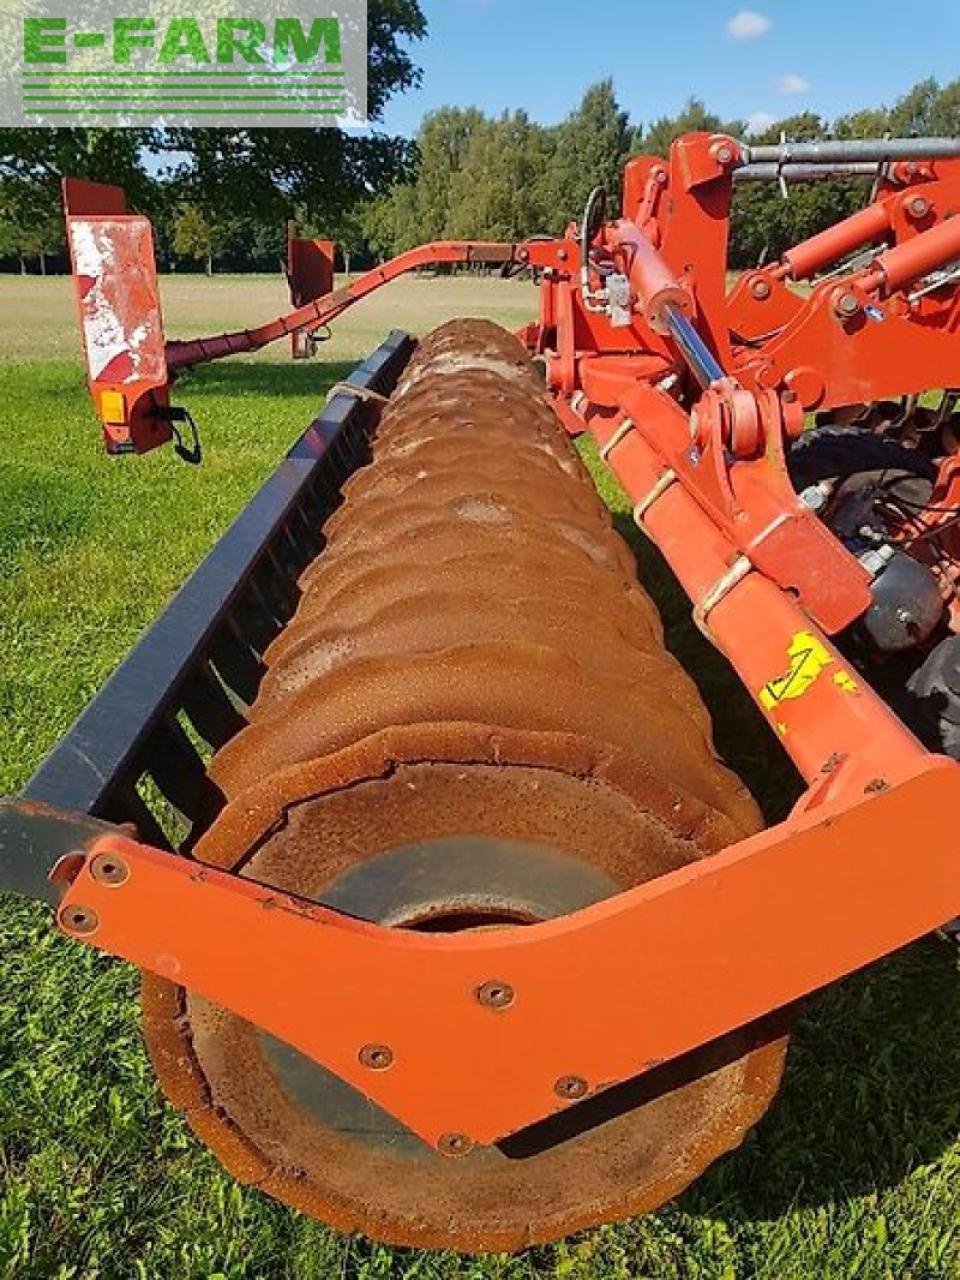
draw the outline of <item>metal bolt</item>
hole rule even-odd
[[[389,1046],[371,1043],[362,1047],[359,1053],[359,1060],[363,1066],[373,1070],[384,1070],[391,1066],[393,1059],[393,1053]]]
[[[78,905],[69,905],[60,912],[60,923],[65,930],[83,936],[93,933],[99,927],[99,917],[93,909]]]
[[[758,278],[753,281],[751,287],[751,291],[754,297],[759,300],[763,300],[769,297],[771,293],[771,286],[768,280]]]
[[[728,143],[718,143],[712,149],[712,154],[715,160],[721,164],[727,164],[731,162],[733,158],[733,149]]]
[[[860,309],[860,303],[854,294],[850,293],[844,293],[839,296],[835,305],[837,313],[842,317],[846,318],[851,317],[858,313]]]
[[[929,200],[925,197],[917,195],[910,199],[907,206],[909,214],[916,218],[921,218],[925,216],[929,213],[931,205]]]
[[[584,1097],[588,1091],[587,1081],[581,1077],[573,1075],[560,1077],[555,1083],[554,1090],[558,1097],[567,1100],[576,1100]]]
[[[468,1136],[462,1133],[450,1132],[442,1135],[438,1141],[437,1146],[440,1154],[450,1157],[462,1157],[470,1153],[474,1144]]]
[[[475,994],[479,1003],[489,1008],[499,1010],[505,1009],[513,1003],[515,996],[513,988],[508,984],[502,981],[492,980],[485,983],[478,987]]]
[[[97,882],[113,887],[117,887],[125,883],[129,878],[130,872],[128,864],[121,858],[113,854],[102,854],[94,859],[90,867],[90,875]]]

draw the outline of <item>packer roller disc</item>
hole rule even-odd
[[[656,611],[635,580],[633,561],[547,404],[519,343],[487,321],[456,321],[425,338],[381,418],[370,462],[346,483],[344,505],[326,525],[324,552],[303,576],[299,611],[267,654],[267,673],[247,727],[215,756],[209,772],[226,801],[196,846],[196,858],[390,928],[442,931],[520,928],[577,910],[717,851],[761,826],[755,802],[712,751],[709,720],[693,684],[665,649]],[[778,1088],[786,1046],[782,1023],[757,1024],[578,1104],[496,1145],[457,1156],[435,1150],[317,1063],[214,1004],[154,977],[144,983],[145,1034],[163,1088],[235,1176],[331,1224],[393,1243],[497,1251],[550,1240],[587,1226],[653,1209],[681,1191],[759,1119]],[[336,980],[336,974],[277,974],[284,992]],[[559,973],[557,1017],[576,1016],[564,1008]]]

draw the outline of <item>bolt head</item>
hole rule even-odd
[[[508,983],[497,980],[491,980],[484,983],[476,989],[475,996],[479,1003],[485,1007],[497,1010],[502,1010],[509,1007],[515,999],[514,989]]]
[[[358,1056],[362,1065],[368,1069],[380,1071],[385,1070],[393,1064],[393,1052],[387,1045],[372,1043],[362,1047]]]
[[[730,163],[733,158],[733,149],[731,145],[727,143],[717,143],[712,149],[712,155],[717,162],[724,165]]]
[[[440,1154],[450,1157],[462,1157],[468,1155],[473,1148],[473,1142],[467,1135],[456,1132],[450,1132],[442,1135],[438,1141],[437,1146]]]
[[[769,297],[771,293],[771,285],[766,279],[758,278],[753,281],[751,285],[751,292],[754,297],[759,300],[763,300]]]
[[[86,936],[91,934],[99,927],[99,917],[93,909],[77,904],[72,904],[63,908],[59,915],[59,920],[62,927],[66,932],[79,936]]]
[[[577,1100],[582,1098],[588,1093],[588,1085],[586,1080],[578,1076],[570,1075],[561,1077],[555,1082],[554,1090],[558,1097],[567,1100]]]
[[[836,309],[839,315],[846,318],[851,317],[859,312],[860,308],[860,303],[854,294],[850,293],[843,293],[838,298],[836,302]]]
[[[930,210],[930,202],[926,197],[920,196],[913,196],[908,203],[908,211],[913,217],[920,218],[924,217]]]
[[[118,887],[124,884],[129,879],[130,873],[129,866],[125,860],[116,854],[106,853],[97,856],[90,865],[90,875],[96,882],[112,887]]]

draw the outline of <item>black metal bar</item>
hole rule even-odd
[[[57,906],[62,890],[49,877],[61,860],[75,854],[83,854],[98,838],[116,832],[116,827],[79,814],[65,814],[22,798],[0,800],[0,891],[11,892]]]
[[[217,750],[233,737],[245,724],[244,718],[231,701],[225,689],[208,664],[198,664],[190,673],[182,691],[181,701],[183,710],[198,734],[213,750]]]
[[[166,799],[192,825],[205,812],[210,812],[223,801],[207,774],[203,761],[176,720],[168,720],[156,726],[150,737],[148,750],[143,761],[145,773],[149,776]]]
[[[219,629],[209,649],[210,660],[220,678],[244,707],[249,707],[254,701],[264,669],[259,657],[244,637],[241,626],[232,615],[228,615]]]
[[[178,594],[33,776],[24,791],[24,798],[68,811],[107,818],[137,810],[131,799],[143,768],[152,734],[179,711],[192,674],[211,658],[228,687],[234,688],[232,676],[244,687],[236,691],[249,703],[252,677],[261,673],[252,652],[244,665],[241,642],[231,632],[254,574],[295,510],[303,506],[319,484],[336,444],[357,420],[372,411],[361,399],[343,391],[334,396]],[[350,385],[383,393],[391,391],[415,344],[407,334],[396,331],[349,378]]]

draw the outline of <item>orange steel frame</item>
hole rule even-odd
[[[960,256],[960,161],[891,166],[869,207],[726,290],[726,243],[738,143],[702,133],[675,143],[669,160],[637,158],[625,170],[623,217],[597,231],[591,252],[629,281],[631,312],[616,323],[583,300],[578,236],[509,246],[450,242],[421,247],[262,328],[163,347],[160,329],[148,336],[165,369],[154,385],[114,378],[125,361],[90,378],[98,406],[107,391],[124,397],[126,421],[105,424],[112,446],[151,447],[150,414],[169,402],[169,376],[177,370],[323,325],[380,284],[427,263],[487,261],[537,268],[543,279],[541,315],[521,336],[546,365],[548,396],[568,431],[590,433],[635,504],[634,519],[664,553],[691,599],[698,624],[733,665],[808,785],[787,821],[722,853],[567,917],[521,929],[439,937],[369,925],[118,835],[95,837],[59,870],[64,892],[57,918],[62,931],[208,996],[320,1061],[426,1140],[446,1149],[493,1142],[569,1105],[557,1084],[574,1075],[594,1094],[777,1010],[960,914],[960,876],[952,825],[939,819],[960,805],[960,765],[927,753],[830,641],[869,604],[869,582],[859,564],[793,494],[783,456],[806,411],[960,384],[960,290],[953,284],[912,298],[913,284]],[[143,251],[143,226],[89,191],[67,192],[71,223],[106,231],[133,254]],[[864,268],[815,285],[806,299],[787,289],[867,243],[877,251]],[[670,324],[678,313],[692,325],[720,374],[699,381]],[[91,292],[120,300],[125,323],[138,310],[107,280],[79,280],[81,316]],[[394,1057],[385,1071],[365,1067],[359,1050],[370,1043],[389,1043]],[[295,995],[280,992],[275,973],[327,975]],[[491,982],[503,988],[501,1008],[477,1000],[478,990]]]

